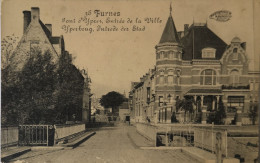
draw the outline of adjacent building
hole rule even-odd
[[[70,60],[71,54],[65,50],[65,44],[63,36],[54,36],[52,32],[52,24],[45,24],[41,21],[40,16],[40,9],[37,7],[32,7],[30,11],[23,11],[24,17],[23,35],[12,55],[10,59],[10,65],[14,68],[11,70],[17,71],[21,71],[31,56],[35,54],[35,50],[41,51],[41,55],[44,55],[48,51],[51,55],[51,61],[59,67],[61,64],[59,61],[59,57],[63,55],[64,59],[63,66],[65,63],[68,73],[69,77],[63,80],[68,80],[69,88],[63,85],[64,89],[69,89],[63,92],[69,92],[71,93],[66,95],[70,96],[68,105],[66,106],[67,114],[66,121],[82,121],[87,122],[90,118],[91,111],[90,109],[91,99],[90,78],[88,74],[85,70],[81,70],[71,63],[71,62],[67,64],[66,59]]]
[[[186,98],[193,99],[194,103],[193,109],[198,115],[202,116],[202,123],[206,123],[208,114],[217,110],[221,100],[224,104],[225,110],[227,114],[225,121],[226,124],[232,124],[236,118],[237,124],[250,124],[251,122],[248,116],[249,109],[258,103],[258,99],[259,72],[251,72],[248,67],[249,64],[248,55],[246,51],[246,43],[236,36],[227,44],[208,27],[206,23],[193,23],[192,25],[184,24],[184,31],[177,32],[171,13],[167,21],[160,40],[155,49],[156,64],[154,69],[150,70],[142,77],[138,83],[132,84],[132,88],[129,95],[131,106],[130,105],[131,116],[134,116],[136,122],[144,122],[148,120],[157,123],[171,123],[172,115],[181,114],[178,116],[181,123],[184,119],[182,113],[176,110],[176,102],[181,99]]]
[[[38,48],[43,53],[47,51],[48,51],[52,54],[52,58],[53,62],[57,62],[60,55],[64,53],[69,53],[65,51],[65,46],[63,36],[53,36],[52,33],[52,24],[45,24],[41,21],[40,16],[40,9],[37,7],[33,7],[32,6],[31,11],[23,11],[24,17],[23,35],[16,48],[14,51],[11,61],[12,65],[16,65],[15,69],[18,71],[22,69],[24,65],[29,58],[35,48]]]
[[[91,120],[91,106],[92,100],[91,96],[94,94],[91,93],[91,89],[90,86],[91,80],[90,76],[89,76],[87,71],[84,69],[80,71],[82,72],[81,73],[84,78],[83,95],[82,102],[83,100],[82,109],[82,121],[85,122],[90,122]]]

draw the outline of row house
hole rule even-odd
[[[258,103],[258,98],[259,72],[249,71],[248,65],[250,65],[246,51],[246,42],[242,42],[239,37],[234,37],[228,45],[208,27],[206,23],[194,23],[190,26],[187,24],[184,25],[184,31],[177,32],[172,15],[170,14],[160,40],[155,47],[156,66],[153,71],[148,73],[142,77],[139,83],[131,90],[130,94],[132,94],[136,121],[145,120],[150,117],[154,122],[165,123],[171,123],[172,113],[176,114],[176,103],[179,99],[188,98],[193,99],[194,103],[193,111],[202,113],[202,123],[206,123],[206,119],[209,112],[213,112],[218,109],[220,100],[224,103],[225,110],[227,114],[225,121],[226,124],[231,124],[235,119],[236,114],[239,116],[237,124],[251,124],[250,120],[248,116],[249,109]],[[149,102],[148,99],[154,99]]]

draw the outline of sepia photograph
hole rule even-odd
[[[1,162],[24,163],[173,163],[259,163],[259,126],[260,42],[260,0],[95,0],[1,0]]]

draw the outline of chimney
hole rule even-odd
[[[40,11],[38,7],[32,7],[31,10],[31,21],[39,21],[40,19]]]
[[[52,36],[52,24],[45,24],[45,25],[50,32],[50,36]]]
[[[24,27],[23,32],[24,34],[31,21],[31,12],[29,11],[23,11],[24,17]]]
[[[188,31],[189,25],[190,24],[184,24],[184,34],[185,36]]]

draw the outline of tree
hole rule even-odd
[[[13,33],[11,36],[7,36],[2,39],[1,42],[1,68],[2,70],[6,68],[10,63],[10,59],[13,53],[13,51],[17,44],[17,40],[20,38],[16,37]]]
[[[178,123],[180,121],[177,120],[176,113],[174,111],[171,116],[171,123]]]
[[[4,37],[1,41],[1,92],[1,120],[2,124],[17,124],[17,114],[16,105],[13,99],[17,98],[12,94],[17,94],[17,85],[14,83],[17,83],[17,73],[12,72],[13,66],[10,65],[10,60],[13,53],[14,47],[16,46],[18,37],[14,36],[14,33],[13,35]]]
[[[53,60],[52,55],[49,51],[42,53],[39,48],[36,47],[30,51],[30,57],[26,62],[21,70],[22,71],[14,71],[15,65],[10,64],[3,68],[2,69],[2,119],[1,117],[2,124],[12,123],[13,124],[22,124],[27,123],[31,124],[48,123],[63,123],[67,120],[74,120],[75,118],[71,115],[76,115],[76,119],[77,120],[81,121],[82,113],[82,101],[84,85],[84,79],[79,71],[72,63],[72,56],[68,53],[64,53],[59,56],[58,62]]]
[[[224,120],[225,117],[226,119],[226,113],[224,105],[222,100],[220,98],[219,103],[217,110],[214,112],[210,112],[213,114],[209,114],[209,116],[207,118],[207,122],[210,123],[214,122],[214,124],[219,125],[220,125],[224,124],[223,120]]]
[[[73,60],[72,56],[68,53],[62,53],[59,59],[58,67],[57,72],[57,89],[55,93],[56,105],[57,113],[56,118],[58,123],[63,123],[68,120],[70,121],[75,119],[81,121],[82,115],[82,100],[83,94],[84,80],[78,69],[74,66],[72,62]],[[75,118],[73,116],[75,113]]]
[[[12,70],[9,65],[5,68],[3,76],[2,93],[2,111],[4,112],[4,116],[6,116],[6,121],[3,120],[1,121],[10,123],[10,119],[13,124],[22,124],[26,123],[37,124],[48,119],[48,122],[53,120],[50,116],[46,117],[42,115],[47,114],[48,110],[53,109],[54,103],[52,96],[54,92],[55,88],[55,75],[56,77],[55,70],[56,66],[52,61],[52,57],[49,51],[45,52],[44,54],[38,49],[33,49],[31,52],[31,56],[24,66],[21,71],[17,72]]]
[[[224,117],[225,119],[226,117],[226,113],[224,105],[222,99],[220,99],[219,102],[218,108],[216,112],[215,113],[214,124],[220,125],[223,124]]]
[[[255,125],[255,122],[258,115],[258,107],[259,106],[255,105],[251,107],[249,111],[248,115],[251,120],[253,125]]]
[[[185,98],[178,102],[178,108],[183,109],[184,111],[185,116],[184,119],[185,117],[184,121],[186,121],[186,115],[187,111],[190,115],[193,113],[193,104],[194,102],[192,98],[187,96],[185,96]]]
[[[181,100],[178,98],[176,98],[176,105],[175,103],[176,107],[176,112],[178,112],[181,107],[182,100]]]
[[[108,93],[107,94],[102,96],[100,100],[100,104],[104,107],[107,108],[111,107],[112,109],[112,113],[115,113],[116,109],[126,100],[124,96],[121,94],[117,92],[113,91]]]

